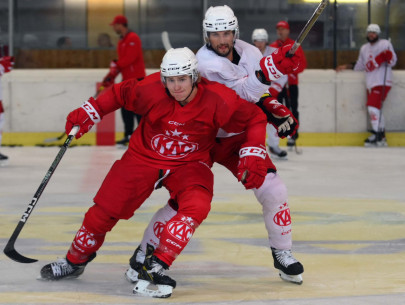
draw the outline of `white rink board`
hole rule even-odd
[[[9,73],[2,77],[3,101],[6,113],[4,132],[51,132],[63,130],[65,118],[70,111],[79,106],[88,98],[95,94],[95,84],[103,78],[108,71],[104,69],[91,69],[25,70],[17,69]],[[306,70],[300,75],[299,94],[300,128],[301,132],[322,132],[326,133],[337,132],[367,132],[367,114],[365,104],[366,99],[365,76],[364,72],[345,71],[337,73],[333,70]],[[394,71],[393,87],[384,105],[387,131],[405,131],[405,105],[402,98],[405,94],[405,71]],[[116,131],[123,131],[123,125],[120,112],[116,111]],[[157,70],[147,69],[149,75]]]

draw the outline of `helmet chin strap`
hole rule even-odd
[[[187,100],[191,95],[195,87],[195,83],[193,83],[192,88],[190,92],[186,98],[183,100],[178,102],[181,104]]]
[[[177,101],[183,106],[183,104],[182,103],[186,101],[191,95],[195,87],[195,83],[196,85],[195,81],[192,86],[192,88],[190,92],[186,98],[181,101]],[[168,95],[169,96],[173,98],[173,97],[170,92],[168,88],[166,86],[165,88],[166,92]]]

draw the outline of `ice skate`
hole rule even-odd
[[[129,259],[130,266],[127,270],[125,274],[126,279],[131,283],[136,283],[138,280],[138,275],[142,269],[145,259],[146,256],[150,256],[153,254],[154,248],[154,247],[149,244],[147,244],[146,255],[145,252],[141,249],[141,245],[138,246],[134,252],[133,256]]]
[[[294,138],[288,137],[287,142],[287,146],[291,151],[295,145],[296,145],[295,140]]]
[[[287,151],[283,150],[281,150],[279,146],[269,146],[270,153],[278,158],[283,160],[287,160]]]
[[[142,296],[147,296],[157,298],[167,298],[171,296],[173,290],[176,286],[176,281],[171,278],[165,274],[165,270],[169,267],[162,261],[155,256],[151,256],[146,258],[143,266],[139,273],[138,277],[138,281],[133,290],[133,294],[138,294]]]
[[[8,161],[8,156],[4,155],[0,153],[0,166],[4,166],[7,165]]]
[[[364,141],[364,146],[367,147],[381,147],[388,146],[387,143],[385,136],[385,131],[378,132],[372,131],[371,130],[372,134]]]
[[[121,146],[127,146],[129,142],[130,136],[124,136],[123,139],[120,140],[116,142],[116,145]]]
[[[283,280],[297,284],[301,285],[303,281],[302,276],[304,269],[301,263],[294,258],[290,250],[278,250],[271,247],[274,261],[274,267],[279,270],[279,275]]]
[[[74,264],[70,262],[65,258],[60,258],[55,262],[45,265],[41,270],[39,280],[43,280],[54,281],[64,279],[70,279],[79,277],[84,271],[86,264],[95,258],[96,254],[94,253],[87,262],[80,264]]]

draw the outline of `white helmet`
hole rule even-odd
[[[204,20],[203,21],[203,31],[204,39],[209,43],[208,36],[208,32],[231,31],[235,31],[235,40],[239,35],[239,31],[237,18],[236,18],[232,9],[226,5],[220,6],[212,7],[212,6],[206,11]]]
[[[376,33],[378,36],[381,32],[380,28],[378,24],[369,24],[366,30],[367,33],[372,32]]]
[[[192,78],[192,82],[195,83],[199,76],[197,68],[198,66],[197,59],[194,53],[193,53],[188,47],[180,48],[173,49],[168,50],[164,56],[160,67],[160,71],[161,79],[164,85],[166,83],[165,78],[171,76],[190,75]]]
[[[257,41],[263,41],[268,42],[268,34],[266,30],[262,28],[257,28],[259,29],[255,29],[252,34],[252,42]]]

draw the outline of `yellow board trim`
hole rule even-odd
[[[365,139],[371,134],[367,133],[300,133],[297,142],[297,146],[363,146]],[[62,133],[48,132],[28,133],[11,132],[7,133],[3,133],[3,137],[2,146],[51,146],[63,144],[64,140],[56,141],[58,142],[45,143],[44,140],[47,139],[60,136]],[[388,145],[391,147],[405,146],[405,132],[388,132],[386,134]],[[74,140],[73,145],[96,145],[96,137],[94,132],[90,132],[78,140]],[[123,138],[123,132],[116,132],[116,140]],[[280,139],[280,146],[286,146],[287,139]]]

